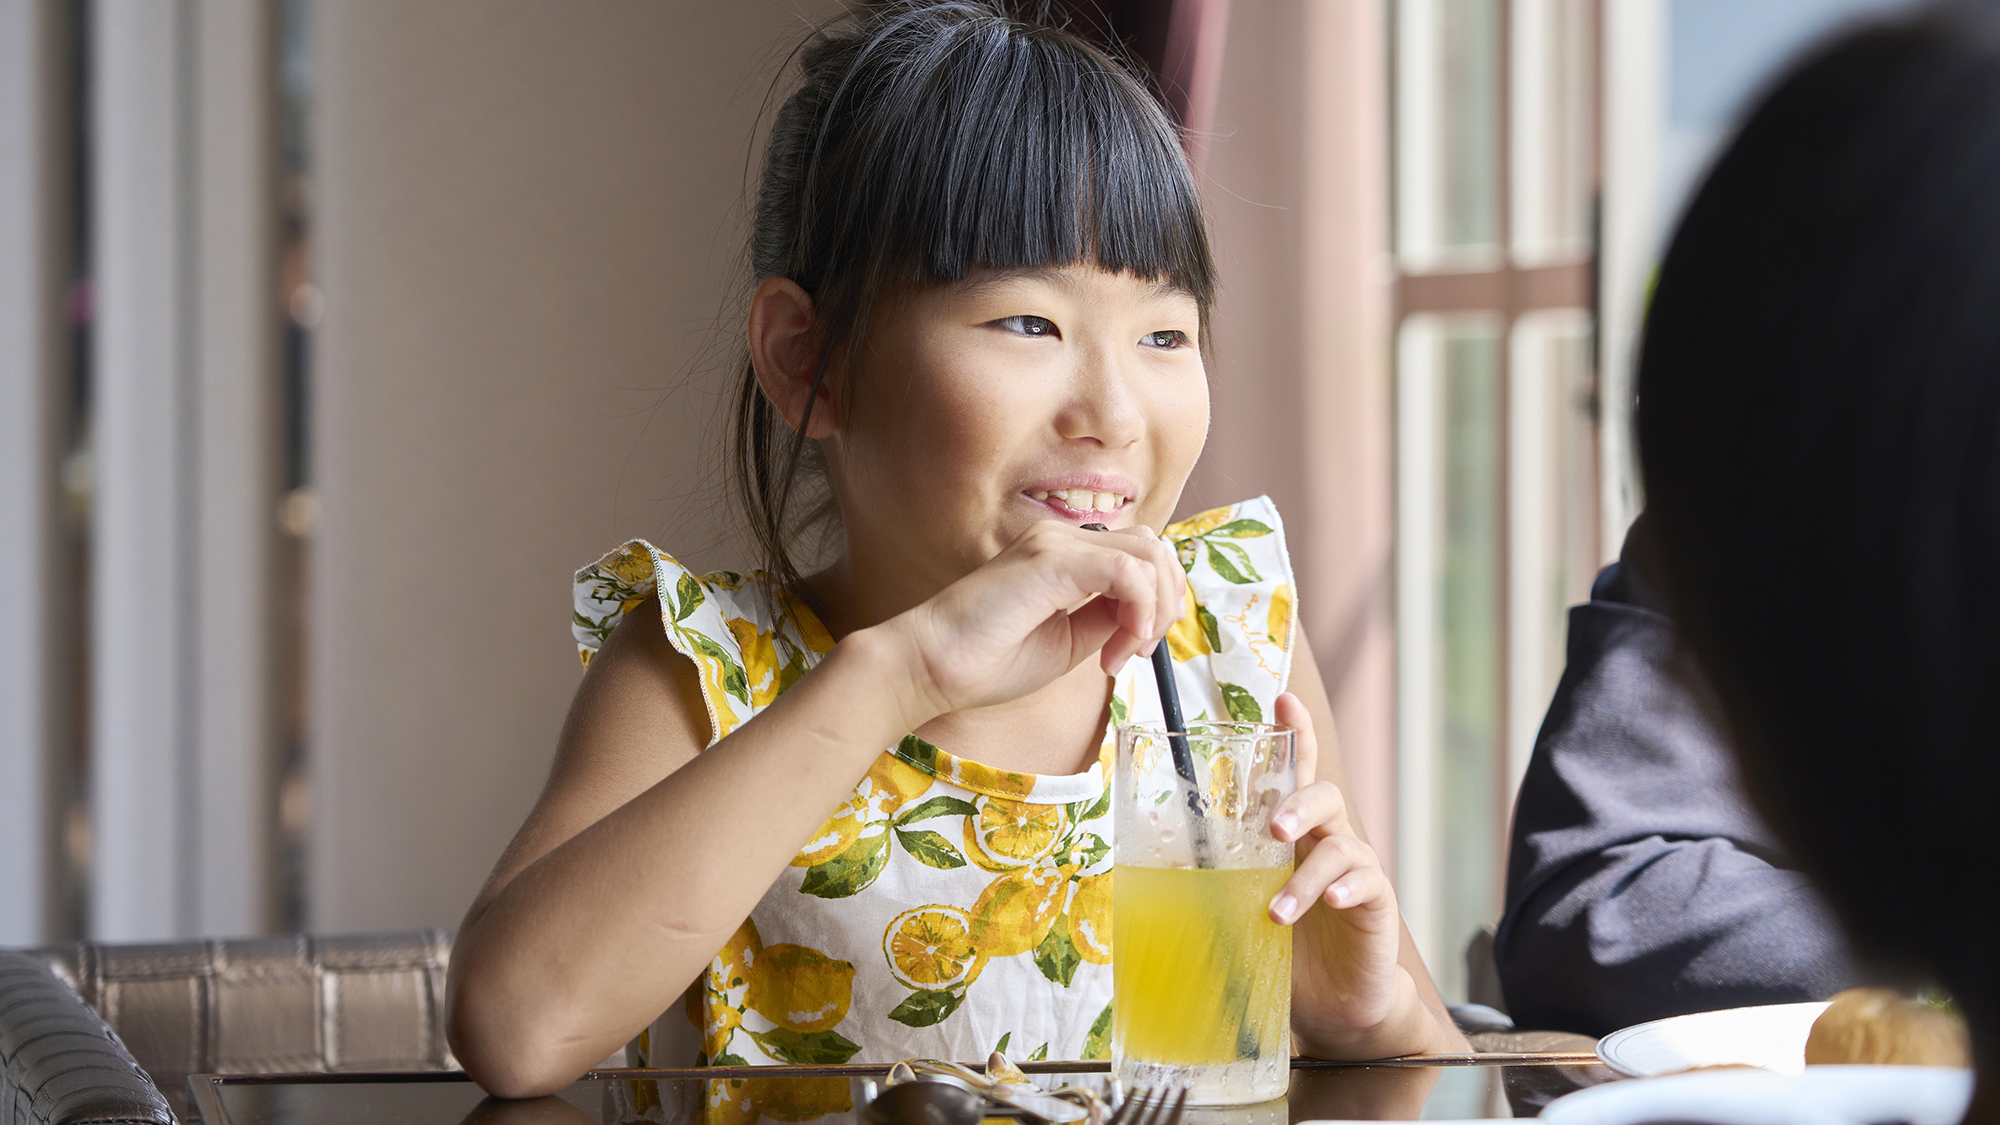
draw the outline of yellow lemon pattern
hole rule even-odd
[[[910,734],[884,752],[812,835],[684,999],[634,1043],[628,1056],[651,1065],[884,1062],[913,1057],[981,1059],[998,1044],[1015,1058],[1102,1058],[1108,1055],[1111,976],[1112,820],[1108,784],[1117,723],[1161,717],[1148,661],[1140,657],[1114,677],[1099,758],[1073,775],[1032,775],[995,769]],[[808,605],[760,573],[696,575],[650,544],[635,539],[576,574],[572,629],[585,664],[628,613],[656,603],[668,640],[697,666],[713,739],[719,741],[805,676],[835,643]],[[1267,498],[1195,515],[1162,533],[1189,576],[1186,615],[1167,636],[1188,716],[1265,719],[1287,676],[1298,611],[1282,523]],[[709,1081],[695,1108],[708,1125],[808,1120],[849,1110],[844,1079],[813,1087],[740,1078]]]
[[[972,919],[964,909],[947,905],[931,905],[910,910],[892,919],[885,933],[884,955],[896,980],[911,989],[949,989],[967,981],[973,967]]]

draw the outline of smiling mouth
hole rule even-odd
[[[1036,501],[1058,503],[1076,515],[1102,514],[1107,515],[1118,511],[1129,502],[1130,498],[1116,493],[1096,491],[1078,488],[1046,491],[1032,491],[1025,494]]]

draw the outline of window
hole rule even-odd
[[[1585,599],[1599,559],[1598,432],[1593,296],[1600,0],[1395,0],[1394,92],[1397,391],[1398,877],[1404,909],[1420,946],[1448,998],[1466,998],[1465,942],[1501,910],[1507,828],[1513,792],[1562,664],[1567,606]]]

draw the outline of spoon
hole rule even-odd
[[[864,1116],[871,1125],[977,1125],[983,1118],[998,1117],[1040,1120],[1016,1107],[995,1105],[982,1096],[956,1083],[933,1080],[915,1080],[891,1085],[866,1106]]]

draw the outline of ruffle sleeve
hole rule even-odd
[[[663,627],[671,644],[697,665],[710,721],[712,742],[723,738],[804,671],[804,653],[795,651],[789,667],[777,657],[779,648],[796,649],[795,645],[778,643],[761,598],[745,594],[746,578],[728,571],[700,577],[646,541],[634,539],[575,573],[572,630],[586,667],[618,623],[657,591]]]
[[[1296,589],[1282,521],[1272,500],[1264,496],[1202,513],[1167,527],[1161,535],[1174,547],[1188,579],[1187,613],[1166,638],[1178,670],[1183,710],[1187,716],[1271,722],[1276,698],[1288,684],[1297,618]]]

